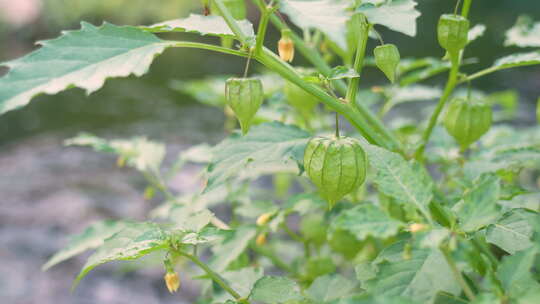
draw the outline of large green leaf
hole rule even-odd
[[[165,249],[168,245],[168,236],[165,231],[161,229],[158,225],[151,223],[130,223],[123,229],[109,238],[105,240],[104,244],[92,255],[88,259],[75,281],[74,286],[90,271],[99,265],[112,261],[119,260],[134,260],[156,250]]]
[[[163,52],[165,48],[173,45],[173,43],[164,41],[149,33],[135,27],[125,26],[121,27],[106,23],[99,27],[83,22],[80,30],[66,32],[59,38],[39,43],[43,46],[29,55],[3,64],[11,69],[6,76],[0,78],[0,114],[24,106],[35,96],[42,93],[53,94],[74,86],[85,89],[88,94],[100,89],[108,77],[124,77],[132,74],[140,76],[146,73],[155,56]]]
[[[257,268],[253,267],[248,267],[237,270],[224,272],[222,276],[230,285],[232,289],[239,293],[242,297],[246,298],[249,296],[254,285],[259,279],[263,277],[264,269],[260,267]]]
[[[231,262],[238,258],[245,250],[248,246],[250,241],[255,237],[257,231],[254,227],[248,226],[243,226],[234,231],[220,244],[213,246],[212,250],[214,257],[210,263],[211,268],[218,272],[225,271]]]
[[[514,209],[505,214],[504,216],[495,223],[487,227],[486,232],[486,240],[491,243],[496,245],[511,254],[529,248],[533,243],[531,240],[534,232],[533,221],[540,221],[540,215],[537,213],[523,209]]]
[[[106,239],[126,227],[127,222],[110,220],[105,220],[93,224],[87,228],[80,234],[73,236],[69,241],[66,247],[55,254],[43,265],[42,270],[46,270],[51,267],[57,264],[83,252],[87,250],[96,248],[101,246]]]
[[[505,46],[532,47],[540,47],[540,22],[534,23],[532,18],[528,16],[524,15],[518,17],[515,25],[506,32]]]
[[[495,175],[487,174],[481,176],[475,183],[474,187],[465,193],[462,200],[455,205],[453,209],[457,215],[462,229],[467,232],[474,232],[481,228],[494,222],[500,216],[500,207],[498,203],[500,192],[500,179]]]
[[[417,29],[416,20],[421,14],[418,10],[415,9],[417,3],[412,0],[392,0],[378,6],[369,4],[361,6],[359,9],[367,18],[370,23],[383,25],[394,31],[400,32],[410,36],[416,36]]]
[[[197,33],[201,35],[207,35],[225,37],[236,37],[230,29],[224,19],[220,16],[211,15],[207,16],[195,14],[191,14],[188,18],[171,20],[140,28],[153,32],[188,32]],[[242,31],[246,36],[251,37],[255,36],[252,24],[247,20],[237,21]]]
[[[428,206],[432,197],[431,185],[425,183],[423,174],[417,170],[402,157],[398,154],[372,145],[364,145],[371,165],[376,171],[374,182],[378,187],[381,192],[401,202],[412,204],[427,217],[430,218],[428,210]]]
[[[286,169],[291,170],[291,161],[301,164],[303,161],[303,155],[305,147],[310,134],[294,126],[287,125],[277,122],[266,123],[253,127],[246,136],[241,136],[236,134],[225,140],[214,148],[214,159],[208,169],[208,182],[205,191],[205,193],[221,185],[235,174],[240,179],[252,178],[264,173],[273,172]]]
[[[319,276],[310,286],[306,292],[308,297],[317,302],[322,302],[327,303],[343,297],[349,295],[356,285],[351,281],[339,274],[328,274],[330,275]]]
[[[363,203],[363,204],[342,212],[333,222],[336,228],[348,230],[359,240],[363,240],[369,236],[372,236],[378,238],[386,238],[397,234],[401,226],[402,228],[406,224],[392,218],[374,205],[367,203]]]
[[[267,304],[272,304],[283,303],[288,301],[301,299],[300,289],[296,282],[286,277],[270,276],[265,276],[256,282],[250,296],[252,300]]]
[[[395,246],[400,249],[397,253],[392,250],[387,258],[379,257],[378,260],[385,260],[378,267],[379,271],[376,278],[368,281],[367,289],[377,295],[392,297],[395,296],[403,296],[412,299],[419,303],[431,303],[439,291],[444,291],[451,294],[458,294],[460,291],[460,286],[453,278],[451,270],[446,262],[442,253],[437,249],[412,250],[410,259],[403,258],[401,253],[404,246]],[[385,251],[380,254],[385,256]]]
[[[299,27],[303,29],[316,29],[322,32],[331,40],[343,49],[347,49],[346,34],[346,23],[349,18],[346,10],[348,3],[339,1],[329,0],[301,1],[295,0],[282,0],[280,9],[283,13],[287,14],[292,22]]]
[[[504,257],[501,264],[497,270],[497,274],[505,290],[513,297],[518,297],[521,295],[526,293],[531,290],[536,290],[540,289],[540,284],[533,278],[533,272],[535,268],[540,267],[539,257],[540,251],[537,245],[526,250],[520,251],[513,255]]]

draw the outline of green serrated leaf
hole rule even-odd
[[[327,37],[338,45],[343,50],[347,49],[346,34],[346,23],[349,19],[346,10],[348,3],[330,0],[301,1],[295,0],[282,0],[280,8],[281,12],[288,15],[291,21],[297,26],[303,29],[316,29],[324,33]]]
[[[374,205],[368,203],[364,203],[360,205],[344,211],[332,221],[335,228],[347,230],[353,234],[358,240],[363,240],[370,236],[377,238],[386,238],[397,234],[400,228],[405,226],[405,223],[399,221],[389,216]]]
[[[513,209],[505,214],[495,223],[486,228],[486,240],[491,243],[496,245],[510,254],[514,254],[519,251],[529,248],[533,244],[532,239],[534,228],[531,223],[534,221],[540,221],[540,216],[538,213],[523,209]]]
[[[282,303],[293,300],[298,300],[302,299],[299,287],[296,282],[286,277],[270,276],[265,276],[256,282],[251,292],[250,299],[267,304],[273,304]]]
[[[497,60],[491,68],[491,69],[500,70],[516,67],[534,65],[540,64],[540,51],[532,51],[534,52],[515,54],[504,57]]]
[[[507,46],[530,47],[540,47],[540,22],[535,23],[531,17],[526,15],[518,16],[518,18],[515,25],[506,32],[506,39],[504,45]]]
[[[310,286],[306,291],[307,296],[313,300],[317,302],[325,302],[325,303],[333,301],[348,295],[351,293],[355,286],[355,284],[351,281],[339,274],[329,274],[317,278]]]
[[[416,36],[417,29],[416,20],[421,14],[418,10],[415,9],[417,3],[412,0],[395,0],[393,1],[388,1],[384,4],[379,6],[369,5],[362,6],[357,10],[364,14],[367,18],[369,23],[374,24],[379,24],[387,27],[390,29],[413,37]]]
[[[85,276],[93,269],[99,265],[112,261],[119,260],[133,260],[143,256],[154,251],[166,248],[168,245],[168,236],[165,231],[161,229],[158,225],[151,223],[131,223],[117,233],[106,239],[103,245],[93,254],[89,258],[74,282],[74,288],[79,282]]]
[[[214,148],[214,159],[208,169],[208,182],[204,191],[208,192],[221,185],[234,175],[240,180],[249,178],[253,178],[265,173],[287,170],[292,171],[295,167],[290,165],[295,162],[299,166],[303,161],[303,154],[310,134],[294,126],[287,125],[278,122],[264,123],[252,128],[248,134],[242,137],[235,135],[225,140]]]
[[[226,270],[230,263],[239,257],[245,250],[248,246],[250,241],[255,237],[257,231],[255,227],[247,226],[243,226],[230,233],[229,237],[224,240],[221,244],[213,246],[212,250],[214,257],[210,263],[212,269],[218,272],[222,272]]]
[[[152,34],[131,26],[118,26],[106,23],[99,27],[83,22],[80,30],[64,32],[62,36],[56,39],[41,42],[42,47],[28,55],[16,60],[4,63],[10,70],[5,77],[0,78],[0,114],[25,106],[35,96],[43,93],[54,94],[73,86],[83,88],[89,94],[101,88],[107,78],[114,77],[124,77],[132,74],[140,76],[147,72],[150,65],[155,57],[174,44],[158,38]]]
[[[533,268],[540,266],[538,264],[540,251],[537,245],[526,250],[520,251],[513,255],[504,257],[501,264],[497,270],[497,274],[504,288],[511,297],[517,298],[531,290],[540,289],[540,283],[535,280],[533,276]]]
[[[53,255],[42,267],[44,271],[57,264],[83,252],[87,250],[96,248],[101,246],[106,239],[126,227],[128,222],[123,221],[105,220],[93,224],[87,228],[80,234],[73,236],[69,241],[66,247]]]
[[[178,229],[183,231],[198,232],[206,226],[215,215],[209,210],[205,208],[196,208],[190,205],[186,206],[180,205],[182,206],[176,206],[171,209],[169,218],[174,224],[172,229]]]
[[[486,175],[482,175],[475,183],[474,187],[465,193],[462,200],[453,207],[453,210],[457,213],[461,228],[466,232],[473,232],[494,222],[500,216],[500,208],[498,204],[500,192],[500,179],[494,175],[488,174]]]
[[[148,26],[140,27],[145,30],[152,32],[184,32],[197,33],[201,35],[207,35],[232,38],[236,37],[225,21],[222,16],[210,15],[206,16],[197,14],[191,14],[187,18],[171,20]],[[248,37],[253,37],[255,36],[252,23],[247,20],[239,20],[237,22],[242,32]]]
[[[398,296],[403,296],[420,303],[431,303],[436,296],[438,292],[442,291],[455,295],[460,293],[460,286],[453,278],[451,270],[446,262],[442,253],[437,249],[430,250],[426,249],[420,250],[416,249],[411,251],[411,259],[403,259],[401,252],[392,253],[386,258],[376,258],[384,261],[378,265],[379,271],[376,278],[370,281],[367,287],[369,291],[376,295],[389,297]],[[403,248],[398,246],[398,249]]]
[[[361,76],[354,70],[354,69],[343,66],[335,66],[330,72],[327,77],[330,80],[336,80],[350,78],[357,78]]]
[[[239,293],[242,297],[247,298],[256,282],[263,277],[264,269],[259,267],[248,267],[237,270],[224,272],[222,276],[230,285],[232,289]]]
[[[425,184],[423,175],[412,167],[403,157],[396,153],[371,145],[365,145],[365,149],[368,154],[368,159],[371,165],[376,170],[376,174],[374,181],[380,191],[386,195],[392,197],[401,202],[411,204],[421,212],[428,218],[430,218],[428,206],[432,198],[432,193],[430,185]]]

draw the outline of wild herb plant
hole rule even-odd
[[[469,21],[470,12],[480,19],[483,13],[471,11],[472,0],[457,1],[455,10],[440,17],[437,29],[421,29],[437,35],[441,50],[429,58],[401,58],[398,46],[386,42],[376,29],[381,26],[415,37],[418,12],[415,0],[313,0],[251,1],[261,12],[256,34],[246,15],[245,0],[206,0],[203,13],[148,26],[118,26],[106,23],[98,27],[83,22],[80,30],[65,32],[57,39],[41,42],[41,47],[25,57],[4,64],[11,70],[0,81],[0,113],[23,107],[37,94],[53,94],[75,86],[91,93],[101,88],[106,78],[145,74],[154,58],[168,48],[193,48],[246,58],[245,75],[216,77],[181,83],[175,87],[208,105],[222,109],[228,118],[226,126],[233,133],[216,146],[199,145],[182,152],[170,168],[164,168],[165,145],[143,138],[107,140],[85,133],[65,142],[69,145],[90,146],[99,151],[118,154],[118,165],[138,169],[148,181],[144,197],[164,200],[144,221],[103,219],[76,236],[44,265],[44,270],[87,250],[95,250],[75,280],[75,285],[96,266],[116,260],[136,260],[149,254],[163,262],[165,284],[170,292],[181,291],[181,278],[190,276],[201,281],[200,303],[483,303],[540,303],[540,198],[538,188],[540,157],[540,130],[537,126],[515,127],[511,123],[516,117],[516,96],[511,92],[485,93],[472,88],[476,79],[503,69],[540,64],[540,24],[522,16],[506,34],[505,45],[529,49],[502,57],[487,69],[465,74],[461,67],[472,68],[482,54],[467,52],[467,46],[489,29]],[[199,178],[204,187],[191,193],[176,193],[168,188],[168,180],[188,163],[202,164],[204,169]],[[218,37],[215,44],[161,39],[156,34],[175,32]],[[361,87],[364,74],[382,72],[390,81],[371,88]],[[418,116],[386,115],[396,106],[413,106],[411,102],[422,102]],[[283,34],[277,45],[269,43],[264,37],[270,24]],[[444,89],[422,84],[440,74],[449,74]],[[299,56],[311,63],[310,67],[293,66]],[[210,210],[225,205],[229,213],[217,214]],[[254,180],[271,175],[272,186]],[[238,119],[242,131],[235,130]]]

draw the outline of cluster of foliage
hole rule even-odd
[[[415,37],[417,12],[415,0],[313,0],[252,1],[262,12],[256,35],[248,19],[244,0],[210,0],[203,13],[146,27],[104,25],[97,27],[83,22],[81,30],[64,33],[60,38],[40,43],[42,47],[23,58],[5,63],[11,70],[0,81],[0,113],[19,108],[41,93],[52,94],[76,85],[90,93],[102,87],[105,78],[145,74],[154,57],[170,47],[196,48],[248,58],[244,77],[217,77],[187,82],[174,82],[170,85],[206,104],[223,109],[228,119],[225,127],[234,133],[216,146],[199,145],[182,152],[170,168],[162,167],[166,146],[141,137],[125,140],[107,140],[85,133],[67,141],[68,145],[90,146],[96,150],[118,155],[118,165],[138,169],[150,183],[143,196],[165,199],[146,222],[108,219],[94,224],[72,240],[43,266],[48,268],[89,249],[96,249],[76,279],[76,285],[90,270],[106,262],[152,256],[164,263],[166,287],[172,292],[181,289],[181,277],[189,274],[201,281],[201,303],[438,303],[538,303],[540,296],[540,208],[538,190],[540,159],[540,127],[518,128],[505,124],[514,118],[518,96],[512,91],[485,93],[472,89],[471,81],[502,69],[540,64],[540,50],[508,55],[496,61],[491,67],[468,75],[460,72],[461,66],[477,62],[463,50],[487,29],[481,24],[471,25],[467,18],[473,0],[458,1],[455,12],[441,16],[436,31],[442,50],[435,58],[401,58],[397,46],[384,43],[374,27],[381,26]],[[522,16],[506,35],[505,45],[527,48],[540,48],[540,24]],[[167,186],[168,179],[189,163],[202,164],[202,192],[174,194]],[[218,37],[222,45],[159,39],[154,33],[184,32]],[[422,101],[428,118],[386,117],[393,106]],[[390,80],[390,84],[358,90],[362,73],[380,73],[377,68]],[[270,22],[283,33],[278,45],[265,47],[265,33]],[[444,90],[420,83],[448,71],[448,79]],[[296,51],[313,64],[312,68],[291,67]],[[248,78],[250,60],[266,66],[262,73]],[[231,211],[221,219],[210,210],[224,204]],[[367,55],[369,36],[378,41],[372,57]],[[270,175],[274,191],[255,179]],[[351,126],[339,132],[340,118]],[[234,131],[238,119],[242,132]],[[435,107],[427,102],[439,99]],[[285,14],[294,28],[285,23]],[[468,89],[455,89],[464,83]]]

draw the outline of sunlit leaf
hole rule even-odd
[[[364,5],[359,8],[359,11],[365,15],[370,23],[383,25],[394,31],[400,32],[409,36],[416,36],[417,29],[416,20],[421,14],[418,10],[415,9],[417,3],[412,0],[393,0],[379,6],[371,5]]]
[[[518,17],[515,25],[506,32],[506,39],[504,45],[507,46],[530,47],[540,47],[540,22],[535,23],[531,17],[526,15]]]
[[[491,243],[496,245],[511,254],[528,248],[533,244],[532,239],[534,228],[532,225],[533,221],[540,221],[540,215],[537,213],[523,209],[514,209],[505,214],[504,216],[495,223],[489,226],[486,230],[486,240]]]
[[[270,276],[265,276],[256,282],[250,296],[250,299],[266,304],[272,304],[283,303],[288,301],[301,299],[300,289],[296,282],[286,277]]]

